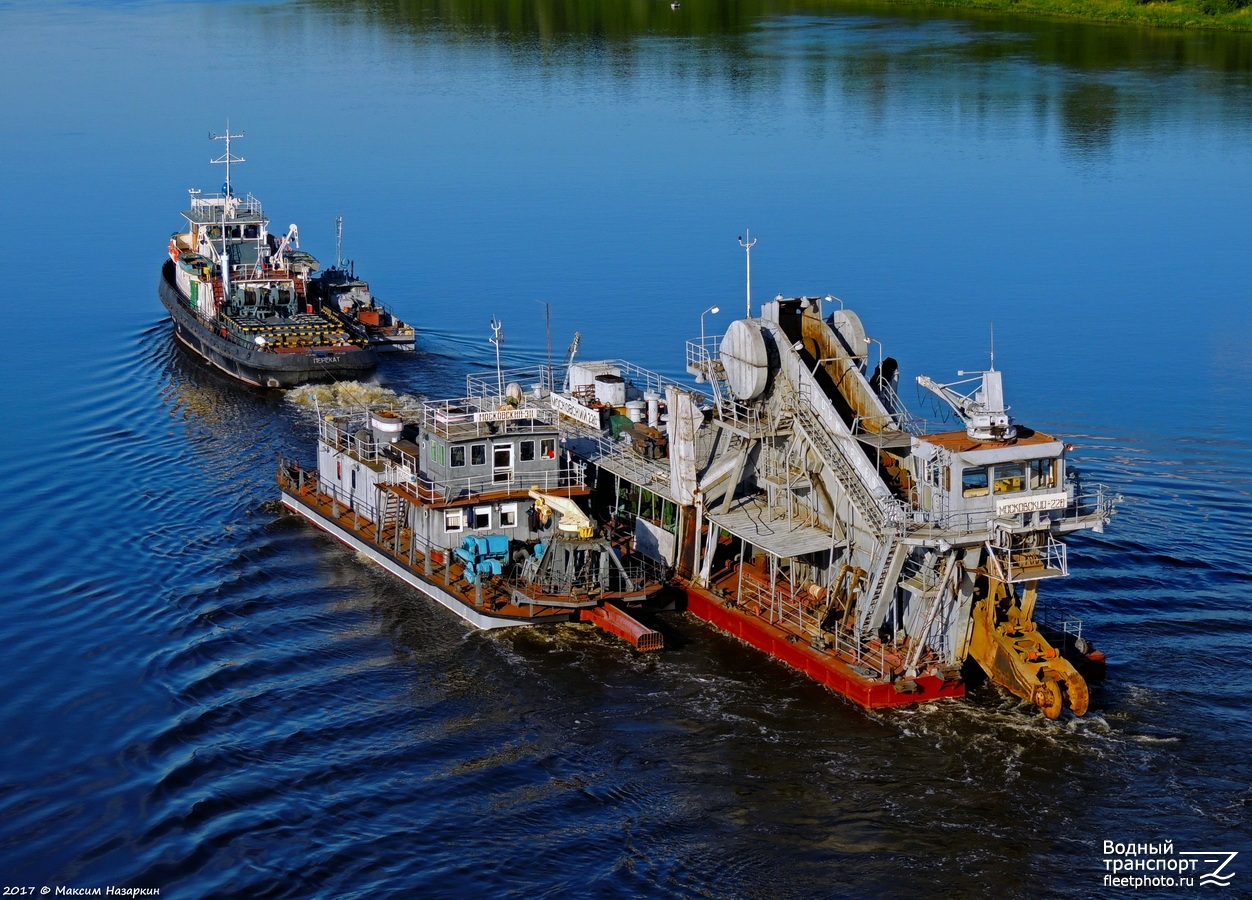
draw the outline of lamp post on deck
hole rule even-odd
[[[867,347],[866,359],[868,364],[869,347],[871,343],[879,345],[879,363],[876,371],[878,383],[877,387],[871,380],[870,385],[872,391],[886,407],[886,401],[882,400],[883,370],[883,364],[884,350],[881,341],[865,335],[864,340]],[[875,462],[876,468],[881,468],[882,440],[882,433],[880,428],[875,446]]]
[[[881,381],[881,371],[884,353],[883,346],[881,342],[871,337],[867,336],[863,339],[867,347],[867,364],[868,360],[869,344],[877,344],[879,348],[879,360],[878,369]]]
[[[704,349],[705,343],[705,334],[704,317],[708,314],[717,314],[721,311],[718,305],[713,305],[701,313],[701,348]]]
[[[701,313],[700,319],[701,323],[700,342],[697,361],[698,369],[696,376],[697,383],[702,383],[706,380],[705,371],[707,368],[710,357],[706,347],[705,327],[704,320],[705,315],[710,314],[717,314],[721,311],[718,305],[713,305]]]

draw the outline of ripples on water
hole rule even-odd
[[[270,477],[277,447],[306,447],[313,433],[310,413],[277,397],[240,391],[192,362],[160,326],[138,335],[136,353],[98,381],[85,440],[59,441],[51,450],[66,467],[90,473],[65,503],[65,485],[21,484],[49,515],[14,531],[15,579],[34,588],[9,614],[43,622],[13,629],[12,658],[30,662],[30,693],[13,698],[27,727],[10,748],[39,774],[35,786],[5,783],[0,805],[8,834],[21,836],[25,880],[162,885],[170,896],[308,896],[392,889],[443,896],[521,891],[607,895],[776,896],[959,892],[978,882],[1009,894],[1074,887],[1073,863],[1099,878],[1099,842],[1128,830],[1204,843],[1246,827],[1250,770],[1241,745],[1247,713],[1231,673],[1250,641],[1241,608],[1249,536],[1228,534],[1248,509],[1219,485],[1236,485],[1248,448],[1194,443],[1163,466],[1144,447],[1097,444],[1092,463],[1131,498],[1110,533],[1075,542],[1074,576],[1049,595],[1086,615],[1089,632],[1110,654],[1112,676],[1087,718],[1049,722],[990,686],[963,702],[868,714],[696,620],[674,613],[658,617],[672,649],[645,657],[584,625],[478,634],[278,507]],[[74,566],[50,567],[42,533],[77,555]],[[78,667],[79,679],[41,678],[38,666]],[[134,372],[144,372],[146,396],[133,391]]]
[[[509,365],[546,361],[536,297],[553,298],[555,358],[582,327],[588,356],[624,355],[677,377],[681,334],[695,333],[704,298],[741,297],[738,219],[773,220],[753,267],[765,288],[824,292],[833,278],[909,372],[966,367],[994,306],[1014,396],[1036,425],[1075,441],[1087,476],[1127,496],[1109,532],[1072,541],[1070,578],[1048,585],[1041,603],[1070,610],[1111,660],[1088,717],[1050,722],[994,686],[927,708],[870,713],[681,613],[658,616],[669,650],[645,657],[585,625],[479,634],[279,507],[272,476],[279,450],[311,459],[315,410],[280,395],[251,393],[220,379],[175,346],[154,297],[155,259],[203,130],[244,112],[206,103],[173,127],[148,86],[169,78],[164,56],[127,70],[112,42],[132,22],[147,46],[171,47],[188,9],[125,3],[119,19],[86,7],[16,16],[84,50],[43,58],[2,31],[9,76],[48,72],[76,87],[54,105],[16,90],[4,100],[6,137],[35,127],[38,166],[15,154],[3,190],[32,220],[8,239],[24,266],[45,255],[96,192],[97,137],[110,163],[141,161],[107,226],[83,239],[121,252],[66,272],[65,321],[47,322],[45,297],[17,304],[5,414],[3,521],[5,700],[0,709],[0,862],[11,883],[157,886],[165,897],[431,895],[756,896],[1090,896],[1101,891],[1103,840],[1174,841],[1179,849],[1252,849],[1252,727],[1244,676],[1252,649],[1247,307],[1236,292],[1242,217],[1190,238],[1209,206],[1236,205],[1246,181],[1247,77],[1235,40],[1159,38],[1195,67],[1119,30],[894,19],[882,12],[756,23],[756,6],[725,35],[512,40],[506,27],[447,34],[338,22],[347,50],[326,60],[324,4],[194,7],[194,15],[260,50],[276,100],[255,128],[249,183],[302,224],[355,202],[371,211],[352,241],[381,249],[368,270],[425,317],[421,352],[383,369],[386,388],[447,398],[463,392],[465,370],[491,366],[487,319],[504,314]],[[288,95],[325,80],[320,111],[364,107],[369,151],[351,129],[309,128],[308,105],[291,114]],[[1195,156],[1218,184],[1157,177]],[[1182,343],[1201,348],[1199,372],[1172,371]],[[658,109],[675,140],[643,143]],[[65,352],[28,339],[64,327]],[[543,178],[500,176],[517,157]],[[376,97],[350,96],[377,76],[389,86]],[[237,95],[257,102],[251,71]],[[379,159],[405,175],[378,179]]]

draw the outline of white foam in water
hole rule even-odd
[[[296,405],[310,409],[341,409],[353,407],[402,406],[412,405],[417,399],[370,382],[347,381],[296,387],[287,392],[286,399]]]

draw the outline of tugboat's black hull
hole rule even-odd
[[[175,283],[173,261],[166,261],[163,267],[159,285],[159,296],[173,319],[176,338],[213,366],[244,383],[258,387],[287,388],[310,382],[350,379],[370,373],[378,366],[377,352],[367,348],[331,352],[315,351],[296,353],[276,353],[240,344],[213,331],[188,308],[186,299]]]

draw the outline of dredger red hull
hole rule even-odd
[[[935,676],[923,676],[908,682],[910,690],[901,690],[894,684],[863,677],[838,658],[815,650],[792,634],[757,617],[725,606],[716,598],[699,587],[687,585],[687,611],[824,684],[833,690],[866,708],[882,708],[909,705],[945,698],[959,698],[965,695],[965,683],[961,680],[945,680]]]

